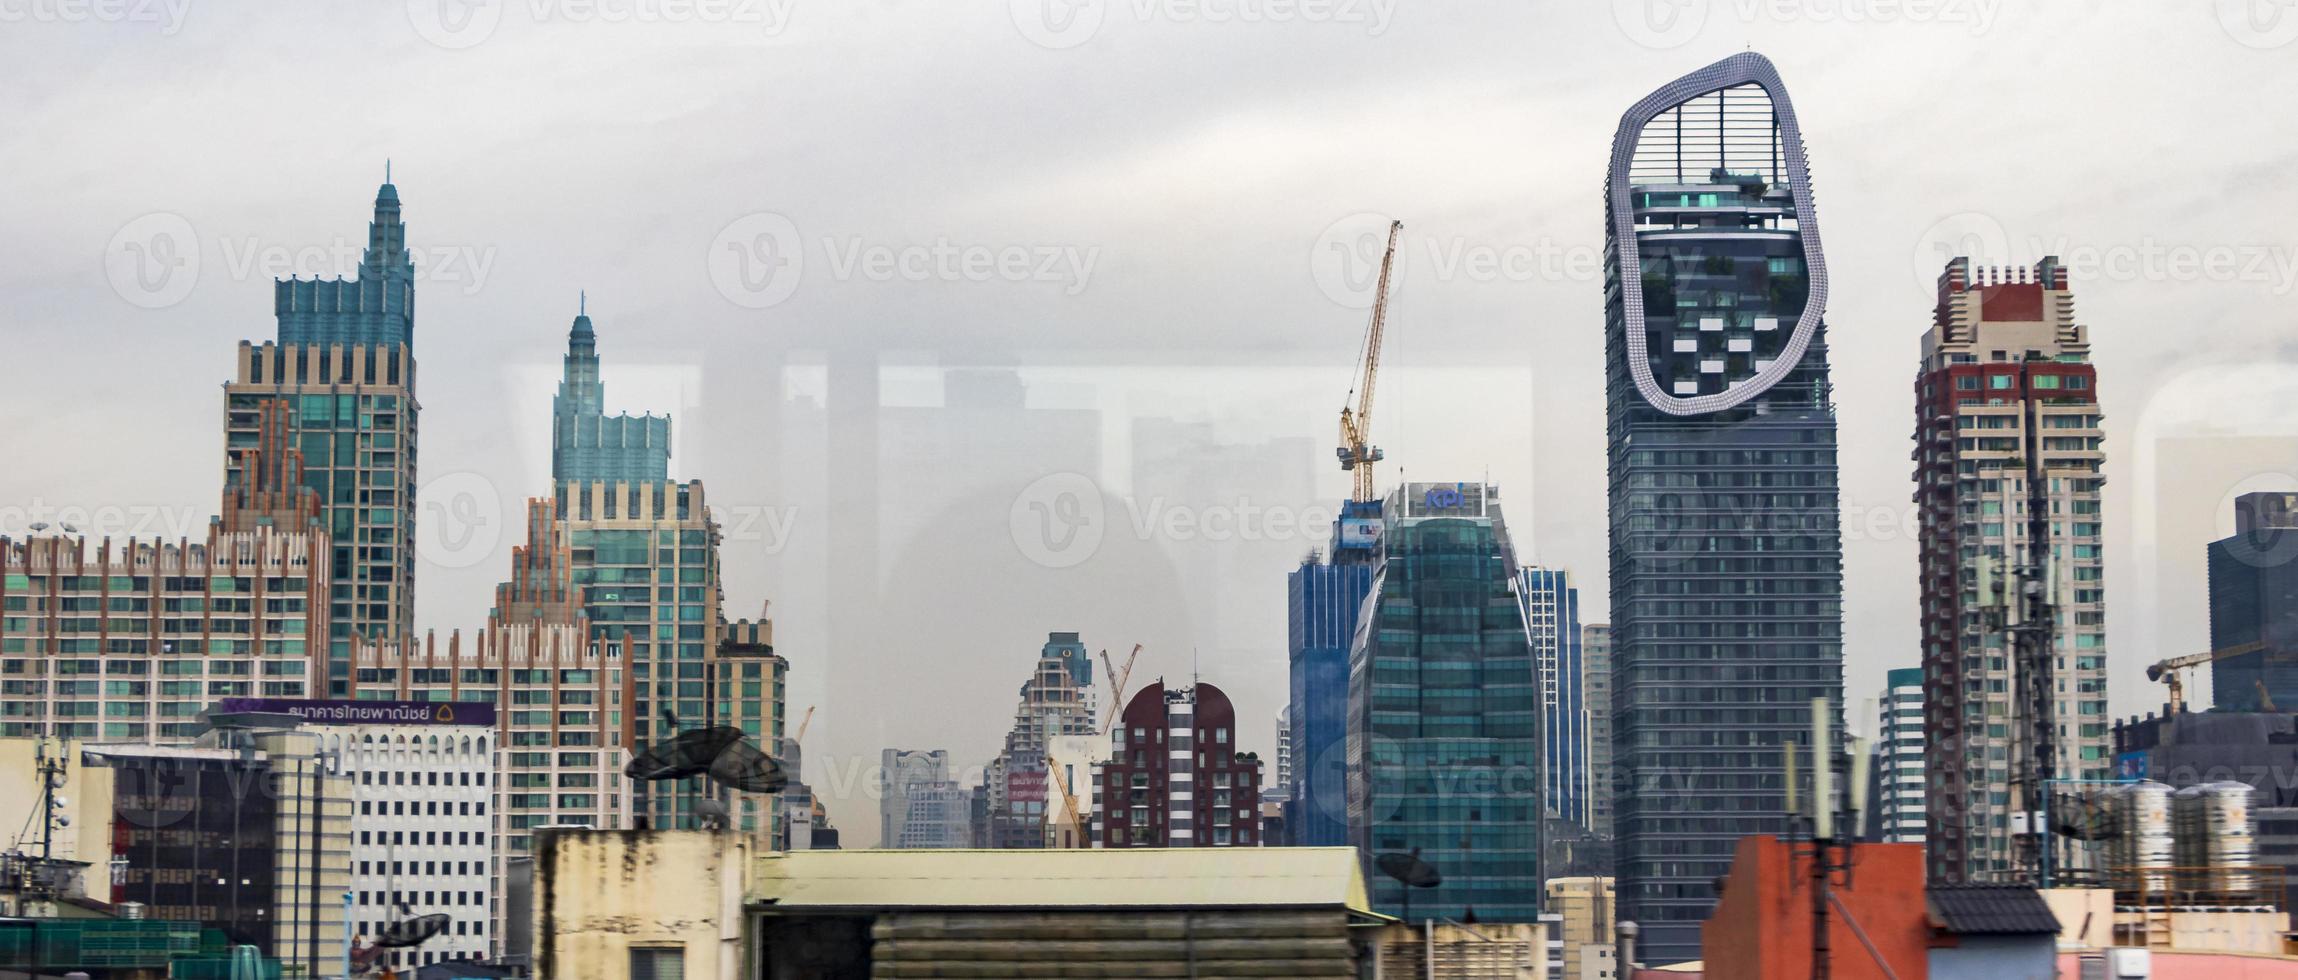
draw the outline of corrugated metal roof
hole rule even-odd
[[[2056,935],[2060,930],[2060,923],[2040,892],[2030,886],[1935,886],[1926,890],[1929,916],[1935,926],[1949,933],[1965,935]]]
[[[759,858],[750,900],[791,909],[874,908],[1161,908],[1334,907],[1369,914],[1372,907],[1353,848],[1241,848],[998,850],[815,850],[772,853]]]

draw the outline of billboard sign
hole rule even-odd
[[[287,714],[317,724],[440,725],[463,726],[494,726],[496,719],[495,705],[483,702],[372,701],[243,698],[223,698],[216,707],[222,713],[268,713]]]

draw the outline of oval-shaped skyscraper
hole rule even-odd
[[[1645,961],[1663,963],[1700,958],[1700,928],[1740,838],[1784,829],[1781,744],[1808,740],[1811,698],[1841,699],[1841,556],[1835,424],[1825,354],[1826,274],[1800,130],[1782,81],[1768,59],[1745,52],[1658,88],[1627,111],[1618,128],[1607,181],[1607,384],[1619,919],[1639,922]]]

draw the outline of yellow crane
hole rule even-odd
[[[790,739],[793,744],[801,742],[815,712],[815,706],[809,706],[804,715],[795,736]]]
[[[1114,666],[1106,648],[1099,652],[1111,685],[1112,703],[1105,715],[1102,734],[1107,735],[1123,708],[1124,689],[1138,656],[1143,646],[1136,642],[1122,669]]]
[[[2183,683],[2179,673],[2185,669],[2226,658],[2264,650],[2264,643],[2253,642],[2209,651],[2168,658],[2147,667],[2147,678],[2164,682],[2168,688],[2169,712],[2174,715],[2184,710]]]
[[[1349,393],[1358,399],[1353,409],[1345,398],[1340,417],[1339,446],[1336,451],[1341,468],[1351,472],[1353,478],[1352,501],[1369,502],[1375,499],[1373,464],[1384,458],[1383,451],[1368,443],[1377,375],[1383,340],[1393,265],[1402,222],[1391,220],[1359,366],[1361,377]]]
[[[1048,780],[1055,783],[1063,798],[1067,824],[1077,834],[1074,844],[1058,844],[1064,847],[1083,847],[1086,843],[1086,829],[1074,796],[1069,788],[1067,779],[1063,778],[1061,763],[1049,752],[1046,757]]]

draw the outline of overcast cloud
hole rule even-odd
[[[222,483],[221,396],[238,340],[272,338],[271,278],[349,273],[388,157],[417,255],[425,538],[417,617],[423,628],[475,630],[506,567],[521,499],[548,491],[548,404],[579,289],[597,323],[611,408],[674,415],[677,476],[702,479],[727,529],[727,613],[745,617],[772,599],[793,718],[815,703],[806,772],[856,843],[876,836],[866,769],[883,746],[946,748],[967,765],[991,758],[1044,633],[1076,629],[1097,650],[1147,646],[1135,680],[1197,676],[1228,688],[1265,756],[1284,697],[1285,579],[1347,488],[1330,452],[1364,312],[1349,243],[1380,215],[1406,221],[1405,262],[1375,423],[1382,478],[1498,482],[1524,557],[1576,573],[1585,621],[1605,619],[1600,180],[1618,113],[1663,81],[1751,45],[1777,62],[1804,122],[1833,282],[1830,341],[1843,441],[1849,696],[1858,704],[1917,655],[1909,448],[1913,370],[1939,264],[1958,247],[1994,263],[2065,257],[2094,344],[2110,436],[2107,549],[2113,710],[2122,716],[2160,701],[2141,666],[2207,644],[2201,548],[2229,527],[2234,492],[2298,486],[2297,173],[2298,12],[2285,3],[1755,0],[1409,4],[1385,0],[1019,0],[987,3],[620,0],[310,4],[0,0],[0,296],[6,334],[0,533],[21,533],[41,509],[76,508],[97,531],[199,535]],[[134,278],[128,248],[176,248],[175,279]]]

